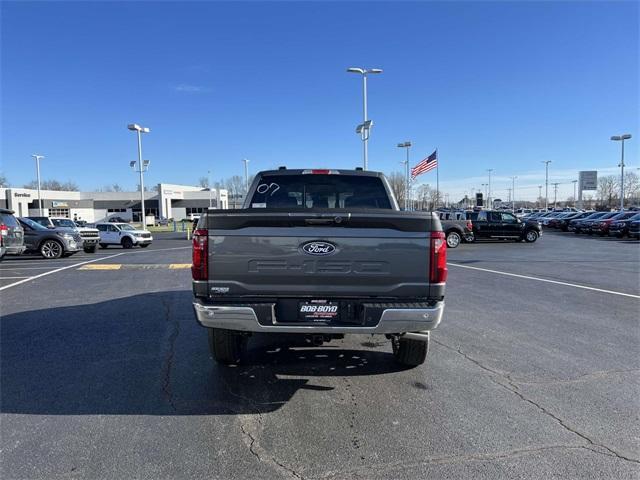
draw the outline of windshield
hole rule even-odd
[[[132,231],[136,229],[132,226],[128,224],[117,224],[118,227],[122,230],[128,231]]]
[[[327,174],[300,174],[298,175],[270,175],[262,177],[255,190],[249,208],[322,208],[327,209],[348,208],[392,209],[388,194],[380,177],[370,176]]]
[[[63,227],[71,228],[75,228],[76,227],[75,223],[71,220],[67,219],[51,219],[52,223],[56,226]]]
[[[20,221],[24,224],[30,227],[34,230],[38,230],[43,231],[50,230],[46,227],[45,227],[38,223],[30,219],[26,218],[20,218]]]

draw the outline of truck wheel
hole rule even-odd
[[[208,331],[208,336],[210,353],[217,362],[226,365],[239,363],[246,348],[246,337],[233,330],[229,330],[216,328],[210,328]]]
[[[469,233],[465,235],[465,242],[469,243],[473,243],[475,240],[475,236],[473,233]]]
[[[101,249],[106,249],[108,246],[108,244],[102,243],[99,244]]]
[[[412,339],[400,338],[396,337],[392,339],[392,344],[393,354],[397,362],[403,365],[412,366],[417,366],[422,364],[425,362],[428,351],[429,341],[416,340]]]
[[[123,238],[121,243],[123,248],[126,249],[131,249],[133,246],[133,242],[130,237],[126,237],[124,238]]]
[[[40,247],[40,252],[43,257],[49,259],[56,259],[62,257],[64,251],[63,247],[61,243],[55,240],[45,240]]]
[[[462,239],[460,234],[458,232],[454,231],[449,231],[451,232],[447,233],[446,239],[447,247],[452,249],[457,247],[461,242]]]
[[[88,247],[84,248],[84,252],[89,253],[95,253],[97,249],[97,245],[95,245]]]
[[[538,233],[534,230],[530,230],[525,233],[525,239],[527,243],[532,243],[536,241],[538,237]]]

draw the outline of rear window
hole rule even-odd
[[[0,224],[4,224],[8,227],[19,227],[19,225],[16,219],[13,215],[6,213],[1,213],[0,216]]]
[[[391,203],[381,178],[377,177],[365,176],[328,174],[302,174],[298,175],[269,175],[261,178],[252,197],[249,208],[289,208],[293,209],[316,208],[328,209],[353,208],[392,209]]]

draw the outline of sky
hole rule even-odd
[[[395,145],[409,139],[412,165],[438,148],[440,188],[454,199],[481,187],[492,168],[492,197],[506,198],[512,175],[516,177],[516,199],[534,199],[544,181],[544,160],[551,160],[549,182],[560,182],[558,199],[571,195],[578,170],[598,170],[600,175],[619,174],[620,144],[609,140],[611,135],[632,133],[625,150],[627,170],[638,172],[639,3],[634,2],[107,2],[1,2],[1,170],[11,184],[18,187],[36,178],[32,153],[42,154],[42,179],[74,180],[85,191],[116,183],[133,191],[138,182],[128,163],[137,159],[136,137],[125,126],[134,122],[152,129],[143,139],[143,158],[152,161],[144,183],[194,184],[210,170],[214,179],[243,174],[242,158],[250,159],[250,173],[279,166],[351,168],[362,165],[362,143],[354,128],[362,121],[362,88],[360,75],[346,73],[346,67],[383,68],[384,73],[369,77],[369,117],[375,122],[369,143],[369,169],[386,172],[401,171],[405,153]],[[436,184],[435,171],[418,177],[418,183]]]

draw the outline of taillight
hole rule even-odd
[[[0,224],[0,234],[4,236],[4,235],[8,235],[8,229],[7,225],[3,224]]]
[[[431,284],[437,284],[446,282],[448,270],[447,267],[445,234],[441,231],[431,232],[430,251],[430,265],[429,280]]]
[[[205,229],[198,229],[193,232],[192,253],[192,268],[191,266],[193,280],[208,280],[208,231]]]
[[[467,220],[466,225],[467,229],[470,231],[474,230],[473,229],[473,225],[471,220]]]

